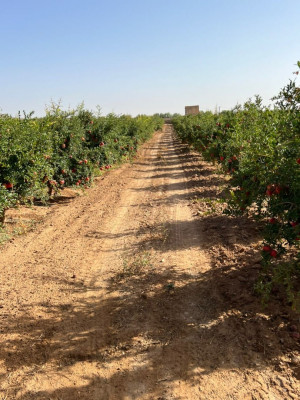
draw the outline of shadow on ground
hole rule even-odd
[[[283,315],[274,314],[272,309],[265,309],[263,313],[259,303],[252,293],[253,276],[258,272],[249,265],[242,269],[230,268],[217,268],[195,276],[187,274],[177,274],[174,269],[164,270],[160,264],[150,264],[140,270],[123,277],[116,276],[109,281],[109,289],[112,294],[109,298],[92,297],[80,303],[54,307],[41,304],[48,316],[40,320],[31,318],[29,313],[19,319],[7,320],[9,333],[15,334],[15,339],[7,342],[1,351],[1,359],[10,371],[26,366],[43,373],[43,365],[50,362],[57,365],[57,374],[60,375],[79,362],[101,366],[109,370],[110,363],[118,362],[121,369],[108,377],[86,378],[89,382],[85,386],[47,391],[25,393],[20,399],[62,398],[60,399],[87,399],[95,391],[105,398],[126,398],[128,387],[137,388],[134,399],[138,397],[142,379],[147,378],[143,390],[154,396],[159,395],[166,384],[171,384],[179,379],[192,380],[219,370],[239,368],[243,369],[262,370],[287,351],[287,343],[289,352],[297,347],[282,322]],[[31,334],[23,337],[23,325],[30,326]],[[93,290],[96,288],[84,286],[81,291]],[[33,351],[28,359],[28,347]]]

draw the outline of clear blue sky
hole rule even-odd
[[[266,103],[293,77],[294,65],[300,58],[300,0],[84,0],[0,0],[0,37],[1,51],[0,74],[0,107],[3,112],[15,115],[20,110],[33,111],[42,116],[46,104],[61,99],[64,107],[75,107],[84,101],[86,108],[94,110],[98,104],[104,114],[111,112],[135,115],[139,113],[152,114],[156,112],[184,112],[184,106],[199,104],[201,109],[230,108],[256,94],[260,94]]]

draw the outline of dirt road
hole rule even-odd
[[[1,324],[0,374],[0,399],[40,400],[45,399],[133,400],[206,399],[299,399],[299,342],[292,337],[290,327],[298,323],[297,317],[281,304],[272,304],[264,310],[251,290],[258,273],[259,239],[256,225],[245,218],[231,219],[219,213],[222,178],[209,166],[174,139],[171,126],[165,125],[163,132],[158,132],[144,147],[134,162],[109,172],[82,196],[71,199],[65,196],[50,208],[42,222],[32,231],[9,242],[1,250],[0,268],[1,274],[0,318]]]

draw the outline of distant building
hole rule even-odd
[[[194,115],[199,114],[199,105],[195,105],[197,106],[185,106],[185,115]]]

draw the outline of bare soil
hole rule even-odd
[[[234,218],[223,215],[221,199],[226,178],[175,138],[170,125],[165,125],[163,132],[159,132],[142,148],[134,162],[111,171],[96,180],[94,187],[81,194],[68,190],[49,207],[36,207],[9,211],[6,228],[21,234],[2,245],[0,264],[1,291],[0,298],[0,399],[40,400],[45,399],[57,400],[94,399],[100,400],[243,399],[300,399],[299,341],[294,333],[299,330],[299,318],[280,297],[274,298],[265,309],[252,289],[259,273],[261,240],[257,224],[246,217]]]

